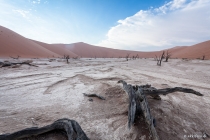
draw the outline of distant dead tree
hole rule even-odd
[[[65,55],[64,53],[63,58],[64,59],[66,59],[67,63],[69,63],[68,59],[70,59],[69,55]]]
[[[78,59],[78,56],[74,57],[72,58],[74,59]]]
[[[135,59],[139,58],[138,53],[135,57]]]
[[[14,59],[19,59],[20,56],[18,55],[19,56],[15,57],[9,56]]]
[[[161,66],[161,63],[165,56],[165,51],[163,51],[162,55],[159,57],[156,56],[157,61],[157,65],[160,66]]]
[[[165,62],[168,62],[169,57],[170,59],[171,54],[167,51],[165,58]]]
[[[95,58],[96,60],[96,56],[95,54]]]
[[[131,54],[128,53],[125,58],[126,58],[127,62],[128,61],[129,55]]]
[[[205,55],[203,55],[202,60],[205,60]]]

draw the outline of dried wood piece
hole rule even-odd
[[[202,96],[204,95],[199,92],[192,89],[180,87],[169,88],[161,89],[157,89],[153,87],[149,87],[151,88],[143,88],[144,92],[144,94],[149,95],[159,95],[163,94],[161,95],[166,95],[170,93],[177,92],[191,93],[196,95],[198,96]]]
[[[147,99],[145,95],[142,87],[138,86],[135,87],[129,84],[129,86],[125,81],[121,80],[117,82],[123,84],[123,89],[125,90],[129,97],[129,102],[128,119],[128,127],[130,128],[134,123],[136,114],[143,114],[145,121],[147,124],[149,128],[150,132],[151,135],[154,140],[159,140],[159,138],[156,131],[154,122],[155,122],[150,112],[150,109],[148,104]]]
[[[88,94],[84,93],[83,92],[84,96],[91,97],[96,97],[102,100],[105,100],[105,98],[99,95],[95,94]]]
[[[19,62],[3,62],[1,63],[1,67],[5,67],[17,65],[23,65],[23,64],[36,67],[39,67],[30,63],[34,62],[31,60],[25,60],[27,61]]]
[[[128,125],[129,129],[134,123],[136,115],[143,114],[145,121],[149,127],[150,133],[151,134],[153,139],[156,140],[160,139],[159,138],[155,129],[155,120],[152,116],[150,112],[150,110],[146,96],[147,95],[149,95],[156,99],[160,100],[161,99],[159,95],[162,94],[162,95],[166,95],[170,93],[176,92],[180,92],[191,93],[200,96],[204,96],[201,93],[192,89],[180,87],[171,88],[159,89],[154,88],[149,85],[133,86],[126,83],[125,81],[121,80],[117,82],[123,84],[123,89],[125,90],[129,97],[129,101],[128,120]]]
[[[149,127],[148,127],[150,131],[150,133],[153,139],[155,140],[159,140],[159,136],[157,134],[155,127],[155,120],[152,116],[150,110],[146,96],[145,96],[144,92],[141,87],[138,87],[138,90],[136,92],[137,96],[136,94],[137,97],[136,98],[137,106],[141,105],[140,106],[140,108],[143,113],[144,118],[146,122]],[[138,111],[140,111],[139,109]]]
[[[83,131],[79,124],[76,121],[65,118],[64,119],[60,119],[56,121],[50,125],[45,126],[40,128],[36,127],[29,128],[9,134],[0,135],[0,140],[15,140],[23,138],[27,138],[33,136],[38,136],[38,135],[53,131],[54,130],[60,130],[65,132],[68,138],[68,140],[89,140],[89,139]]]

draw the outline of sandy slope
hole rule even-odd
[[[22,57],[52,57],[53,55],[57,57],[59,56],[59,55],[48,50],[28,39],[8,29],[1,26],[0,27],[0,56],[3,57],[7,57],[11,56],[15,57],[18,55]]]
[[[77,42],[79,43],[67,44],[56,44],[59,45],[61,47],[65,47],[74,53],[82,57],[89,58],[114,58],[125,57],[128,53],[130,58],[137,55],[138,53],[139,57],[144,58],[154,57],[156,53],[157,54],[160,54],[160,52],[141,52],[137,51],[121,50],[108,48],[97,46],[96,46],[81,42]]]
[[[68,57],[72,57],[70,58],[75,57],[79,55],[72,53],[74,52],[69,51],[68,49],[63,46],[61,46],[50,44],[43,43],[38,41],[32,40],[34,42],[47,49],[50,51],[51,51],[61,56],[68,55],[70,56]]]
[[[177,92],[165,96],[161,96],[162,100],[158,101],[148,97],[149,104],[151,111],[157,122],[157,132],[162,140],[185,140],[184,136],[192,135],[196,134],[200,136],[203,132],[210,134],[210,114],[209,110],[210,106],[210,98],[209,94],[210,88],[210,61],[192,60],[187,61],[178,59],[171,60],[167,63],[163,63],[162,67],[156,66],[156,62],[151,59],[142,59],[125,61],[125,59],[90,59],[70,60],[70,64],[66,64],[64,60],[57,59],[56,61],[50,62],[46,59],[37,59],[33,61],[40,67],[22,66],[16,69],[10,68],[1,68],[0,73],[0,134],[5,133],[12,132],[29,127],[46,125],[58,119],[66,117],[78,121],[84,131],[91,140],[129,139],[130,140],[148,140],[149,134],[145,124],[140,119],[130,131],[127,127],[128,98],[121,85],[117,84],[118,80],[122,79],[131,84],[138,84],[139,85],[148,83],[157,88],[162,88],[182,86],[182,87],[191,88],[200,92],[205,95],[202,97],[190,94]],[[96,93],[106,98],[106,100],[100,100],[93,97],[93,102],[88,101],[89,97],[84,97],[82,93]]]
[[[121,50],[113,49],[97,46],[95,46],[81,42],[70,44],[48,44],[28,39],[8,29],[1,26],[0,27],[0,57],[7,57],[11,56],[15,57],[18,55],[22,57],[34,58],[35,57],[60,57],[64,55],[65,54],[71,56],[69,57],[74,57],[78,56],[88,58],[95,58],[93,57],[102,58],[115,58],[124,57],[128,54],[130,54],[130,57],[136,56],[137,54],[142,58],[153,58],[156,56],[154,55],[160,56],[162,52],[163,51],[149,52],[131,51],[125,50]],[[205,59],[210,59],[210,41],[206,41],[192,46],[176,47],[167,50],[170,52],[172,58],[188,58],[192,59],[201,58],[205,55]]]
[[[181,58],[192,58],[190,59],[202,58],[202,57],[204,54],[206,59],[210,59],[210,41],[206,41],[198,44],[192,45],[194,46],[185,47],[181,47],[181,50],[179,51],[173,52],[173,57],[176,58],[174,57]]]

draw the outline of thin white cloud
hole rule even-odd
[[[32,3],[35,4],[40,4],[41,2],[41,0],[33,0]]]
[[[183,45],[191,45],[200,42],[205,41],[210,39],[210,5],[210,0],[174,0],[167,3],[160,7],[156,8],[152,8],[148,10],[142,10],[134,15],[118,21],[118,25],[115,26],[110,29],[107,34],[107,38],[96,45],[103,46],[120,49],[148,50],[159,50],[159,49],[171,47]]]
[[[15,12],[21,15],[23,16],[21,17],[27,18],[27,16],[29,13],[29,11],[27,11],[19,9],[20,10],[12,10]]]
[[[44,16],[43,16],[36,12],[33,12],[36,10],[30,7],[27,9],[22,8],[17,6],[14,6],[10,4],[5,1],[0,3],[0,18],[0,25],[8,28],[28,38],[48,43],[68,43],[72,41],[70,39],[74,37],[71,33],[72,35],[65,33],[69,31],[63,29],[66,27],[61,25],[63,24],[59,21],[60,20],[56,21],[52,20],[56,17],[52,16],[55,17],[51,19],[50,15]]]

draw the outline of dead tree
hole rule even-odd
[[[69,55],[67,55],[65,59],[66,59],[67,63],[69,63],[68,59],[69,61]]]
[[[53,132],[53,130],[58,130],[56,131],[64,132],[64,133],[68,138],[68,140],[89,140],[89,139],[84,132],[81,127],[75,120],[71,120],[66,118],[62,119],[60,119],[56,121],[50,125],[45,126],[40,128],[36,127],[29,128],[18,131],[10,134],[6,134],[0,135],[0,140],[14,140],[24,138],[29,138],[33,136],[38,136],[42,134],[44,134],[49,132]]]
[[[78,56],[74,57],[72,58],[74,59],[78,59]]]
[[[135,57],[135,59],[139,58],[138,53]]]
[[[151,114],[150,111],[150,109],[148,105],[147,98],[146,98],[144,93],[142,89],[137,87],[138,88],[133,88],[133,86],[129,84],[129,86],[125,81],[121,80],[117,82],[123,84],[123,88],[128,95],[129,97],[129,101],[128,118],[128,126],[130,129],[132,124],[133,126],[136,116],[136,114],[143,114],[144,116],[145,121],[149,127],[149,129],[153,139],[155,140],[159,140],[159,138],[156,131],[154,123],[154,119]]]
[[[66,59],[66,62],[69,63],[68,59],[69,60],[70,59],[69,55],[65,55],[64,53],[63,58],[64,59]]]
[[[161,63],[165,56],[165,51],[163,51],[162,55],[158,58],[157,56],[157,65],[160,66],[161,66]]]
[[[202,60],[205,60],[205,55],[203,55]]]
[[[149,95],[155,98],[156,99],[161,99],[159,95],[161,95],[159,94],[165,95],[170,93],[179,91],[180,92],[191,93],[199,96],[203,96],[201,93],[196,91],[192,89],[184,88],[180,87],[161,89],[157,89],[153,87],[150,86],[152,85],[143,85],[137,86],[139,85],[133,86],[131,85],[122,80],[118,81],[118,83],[123,83],[123,88],[128,95],[129,96],[129,100],[128,119],[128,127],[131,128],[131,127],[134,123],[137,120],[135,120],[138,116],[139,115],[143,115],[144,119],[144,120],[148,126],[150,133],[153,139],[154,140],[159,140],[155,127],[155,119],[152,117],[146,96],[147,95]]]
[[[167,51],[165,58],[165,62],[168,62],[168,60],[171,56],[171,54]]]
[[[9,56],[14,59],[19,59],[20,56],[18,55],[19,56],[15,57]]]
[[[131,54],[128,53],[125,58],[126,58],[127,62],[128,61],[129,55]]]

